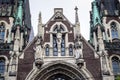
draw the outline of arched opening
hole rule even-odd
[[[5,60],[2,56],[0,59],[0,73],[1,75],[0,80],[4,80],[4,76],[3,76],[5,72]]]
[[[72,65],[67,63],[61,62],[59,60],[58,64],[57,62],[50,63],[49,65],[42,67],[35,77],[34,80],[83,80],[87,79],[85,78],[86,76],[87,75],[83,74],[83,72],[79,70],[79,69]]]
[[[114,75],[116,76],[120,74],[120,61],[118,57],[113,57],[112,60],[112,66]]]
[[[73,44],[69,45],[69,56],[73,56],[73,49],[72,45]]]
[[[45,50],[45,55],[48,56],[49,56],[49,45],[47,43]]]
[[[65,56],[65,35],[62,35],[61,48],[61,56]]]
[[[4,58],[0,58],[0,74],[4,74],[5,70],[5,59]]]
[[[112,39],[117,38],[119,37],[118,32],[117,24],[114,22],[113,21],[110,25],[111,27],[111,31]]]
[[[57,38],[55,34],[53,34],[53,56],[58,56],[58,51],[57,42]]]
[[[3,43],[4,42],[5,30],[5,24],[2,22],[0,25],[0,43]]]
[[[61,25],[55,25],[54,29],[53,30],[53,56],[58,56],[58,52],[61,52],[61,55],[59,56],[65,56],[65,35],[64,31],[65,31],[64,27]]]

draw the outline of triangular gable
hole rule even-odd
[[[66,22],[70,23],[71,26],[73,24],[65,17],[63,13],[58,11],[59,12],[55,12],[54,14],[48,21],[44,26],[48,25],[50,22],[51,21],[56,21],[55,18],[62,18],[63,21],[68,21]],[[58,7],[58,9],[59,9],[59,8]],[[61,9],[61,8],[60,7],[60,9]]]

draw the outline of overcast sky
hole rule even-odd
[[[34,33],[36,36],[37,32],[38,18],[39,11],[40,12],[42,13],[42,21],[44,25],[50,18],[51,18],[54,13],[54,8],[63,8],[63,13],[67,18],[70,22],[74,24],[75,22],[75,9],[74,11],[75,6],[77,6],[79,10],[78,12],[79,14],[79,18],[81,29],[81,33],[84,37],[84,38],[88,40],[89,38],[89,30],[90,26],[89,23],[90,19],[89,12],[91,9],[91,1],[93,0],[29,0],[30,2],[31,17],[33,29],[34,29]]]

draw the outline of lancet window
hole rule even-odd
[[[5,25],[6,24],[2,23],[0,25],[0,42],[4,42],[5,30]]]
[[[112,22],[110,26],[111,26],[112,39],[117,38],[118,38],[118,30],[117,26],[115,22]]]

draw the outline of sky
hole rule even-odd
[[[30,2],[30,4],[31,18],[33,29],[34,29],[34,33],[36,36],[38,29],[37,31],[38,21],[38,16],[40,11],[42,15],[42,22],[43,24],[47,23],[49,19],[53,16],[54,12],[54,8],[63,8],[63,13],[67,18],[70,22],[74,24],[75,22],[75,9],[74,11],[75,6],[77,6],[79,10],[78,9],[78,13],[80,24],[80,29],[81,33],[86,40],[89,40],[89,35],[90,25],[89,23],[90,19],[90,15],[89,13],[91,9],[91,1],[93,0],[29,0]]]

